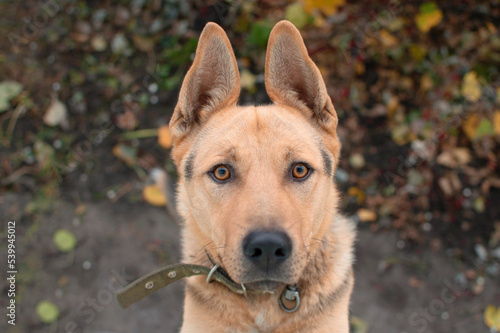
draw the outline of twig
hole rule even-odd
[[[7,138],[7,142],[6,146],[10,148],[11,141],[11,137],[18,119],[22,113],[24,113],[27,109],[25,105],[23,104],[19,104],[14,111],[10,119],[7,129],[6,134]]]
[[[158,136],[158,129],[141,129],[143,130],[132,131],[126,132],[121,135],[121,137],[128,140],[144,138],[153,137]]]

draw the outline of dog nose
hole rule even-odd
[[[246,236],[243,242],[243,248],[245,256],[257,266],[262,269],[268,270],[270,265],[280,264],[288,258],[291,252],[292,246],[290,238],[284,232],[271,232],[255,231]]]

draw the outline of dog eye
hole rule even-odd
[[[215,168],[215,170],[213,172],[213,176],[216,180],[221,181],[225,181],[229,179],[230,177],[230,172],[228,168],[226,166],[222,165]]]
[[[296,164],[295,164],[292,170],[292,174],[295,179],[303,179],[310,174],[309,173],[310,169],[304,164],[302,163],[298,163]]]

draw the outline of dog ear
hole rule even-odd
[[[290,21],[280,21],[273,29],[270,35],[267,49],[265,71],[265,83],[267,92],[271,100],[278,105],[286,105],[298,109],[308,117],[312,116],[318,120],[321,127],[328,131],[335,131],[338,122],[337,115],[326,89],[321,73],[309,56],[301,34]]]
[[[210,22],[205,27],[200,36],[194,61],[184,79],[179,95],[179,99],[170,122],[170,130],[174,143],[183,137],[197,124],[203,123],[211,113],[237,103],[240,91],[240,85],[239,74],[236,60],[230,43],[224,30],[217,24]]]

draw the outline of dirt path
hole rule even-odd
[[[163,210],[142,204],[111,203],[105,202],[86,204],[87,212],[80,220],[75,213],[76,205],[65,201],[56,202],[52,214],[44,216],[37,224],[39,228],[26,230],[23,226],[33,224],[22,216],[18,218],[21,249],[18,287],[22,297],[19,301],[17,326],[8,328],[5,321],[0,322],[0,332],[44,332],[129,333],[136,332],[175,332],[181,323],[182,303],[182,284],[171,286],[123,311],[119,308],[112,297],[112,291],[139,276],[161,266],[178,261],[179,227]],[[500,302],[500,282],[486,279],[484,292],[476,296],[456,282],[456,278],[462,270],[454,266],[452,259],[442,252],[436,253],[398,250],[396,244],[398,240],[394,232],[375,234],[361,227],[358,244],[356,270],[356,285],[352,303],[352,314],[368,323],[370,332],[396,333],[433,332],[488,332],[482,318],[485,304]],[[35,306],[42,298],[54,302],[61,311],[58,328],[40,324],[35,315]],[[60,254],[53,245],[52,235],[59,227],[73,231],[79,240],[74,254]],[[30,198],[7,194],[0,203],[1,219],[18,215],[23,203]],[[2,298],[0,304],[3,309],[6,304]]]

